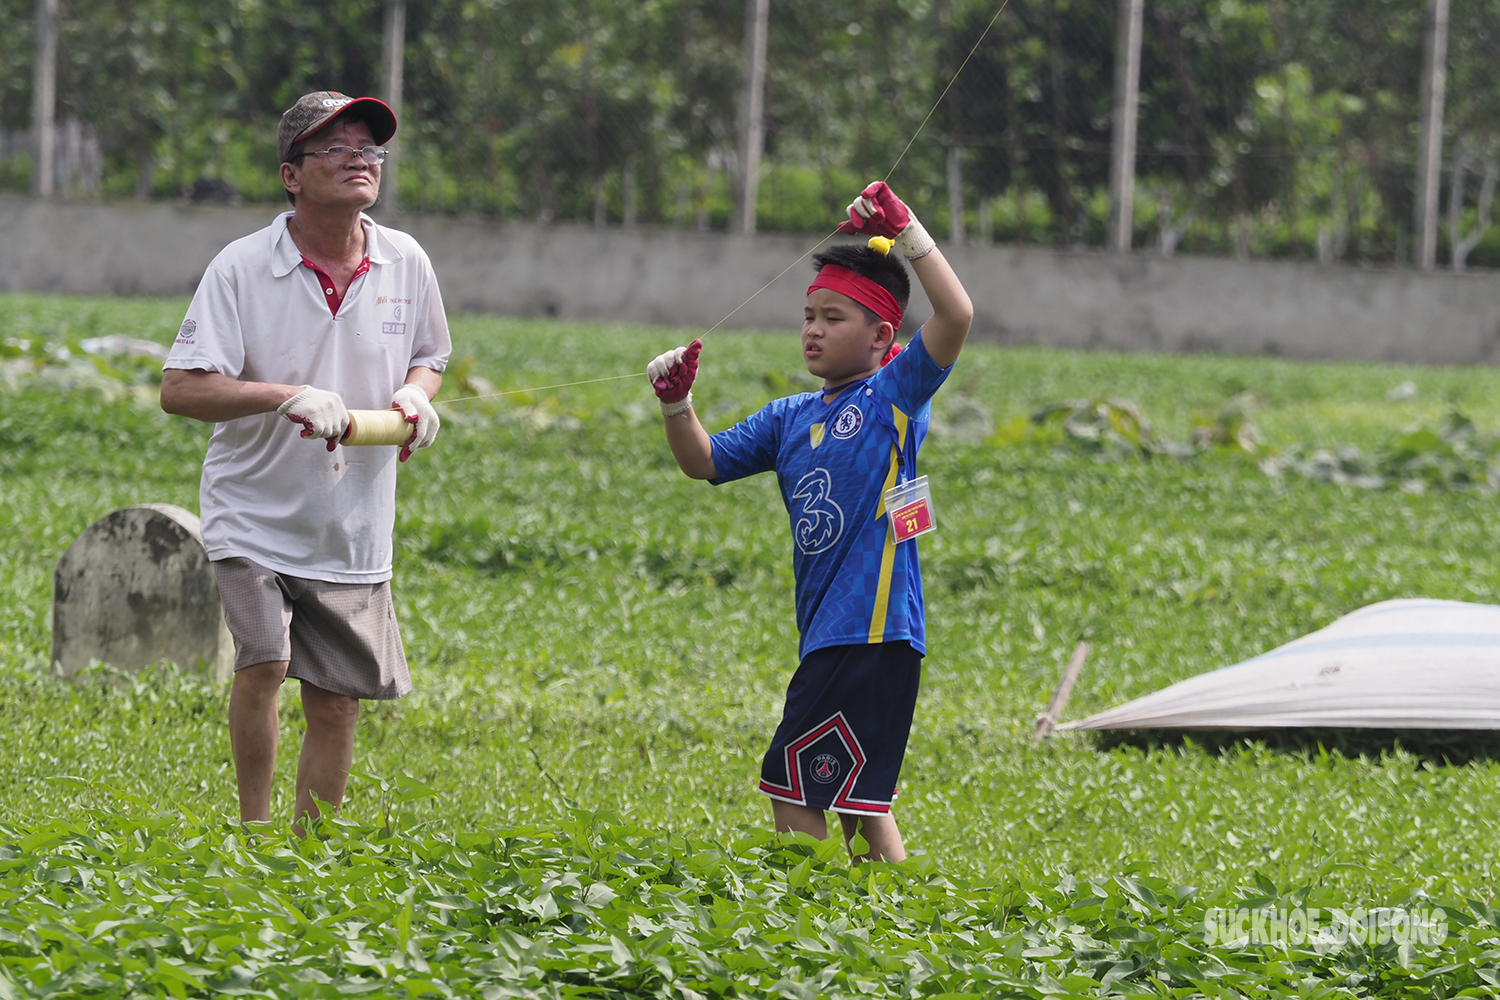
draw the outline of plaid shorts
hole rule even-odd
[[[341,584],[298,578],[276,572],[244,557],[213,561],[226,621],[236,643],[235,670],[270,661],[290,661],[288,676],[337,694],[360,699],[394,700],[413,690],[395,615],[388,581],[377,584]]]

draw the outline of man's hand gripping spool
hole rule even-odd
[[[340,444],[348,446],[401,446],[400,461],[405,462],[414,450],[429,446],[437,435],[440,421],[425,393],[416,386],[405,386],[395,394],[391,410],[346,409],[340,396],[336,393],[307,386],[280,407],[277,412],[303,425],[302,437],[327,439],[327,449],[331,452]]]

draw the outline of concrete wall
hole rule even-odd
[[[1164,259],[1002,247],[965,247],[948,252],[976,303],[976,334],[989,340],[1080,348],[1277,354],[1290,357],[1392,360],[1425,363],[1500,363],[1500,273],[1426,274],[1405,270],[1195,258]],[[814,236],[763,235],[751,238],[687,231],[602,229],[408,217],[400,223],[430,252],[449,310],[631,322],[704,329],[719,321],[814,245]],[[223,245],[270,222],[275,208],[191,208],[178,206],[49,204],[0,196],[0,289],[102,294],[190,295],[206,263]],[[796,329],[811,268],[803,261],[733,315],[726,327]],[[909,311],[919,320],[926,314],[920,295]]]

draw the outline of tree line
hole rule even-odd
[[[1099,247],[1107,227],[1116,5],[1090,0],[1010,0],[996,20],[997,0],[770,0],[765,64],[764,147],[755,217],[760,229],[824,231],[859,185],[884,175],[950,82],[952,86],[891,178],[919,204],[934,230],[966,239]],[[406,5],[399,200],[403,210],[473,214],[514,221],[728,227],[735,213],[746,74],[747,0],[426,0]],[[1143,20],[1133,245],[1155,251],[1398,261],[1410,259],[1424,24],[1422,0],[1145,0]],[[380,93],[386,0],[59,0],[56,79],[62,197],[281,199],[273,155],[278,113],[308,89]],[[1500,0],[1451,0],[1443,158],[1446,261],[1500,265],[1500,233],[1487,227],[1500,135]],[[33,182],[30,150],[38,0],[0,0],[0,187],[25,191]]]

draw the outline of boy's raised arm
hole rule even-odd
[[[870,184],[849,207],[850,220],[839,227],[845,233],[888,237],[893,240],[916,274],[934,309],[934,316],[922,326],[922,341],[928,353],[939,366],[947,367],[957,360],[968,334],[973,316],[973,305],[957,276],[923,226],[884,181]]]
[[[647,371],[664,418],[664,427],[669,446],[682,471],[692,479],[709,480],[716,478],[711,441],[692,408],[691,387],[695,379],[702,342],[696,339],[689,345],[666,352],[651,361]]]
[[[933,317],[923,325],[922,341],[928,353],[939,366],[947,367],[956,361],[964,345],[973,317],[973,305],[957,276],[939,249],[934,247],[929,253],[909,261],[934,309]]]

